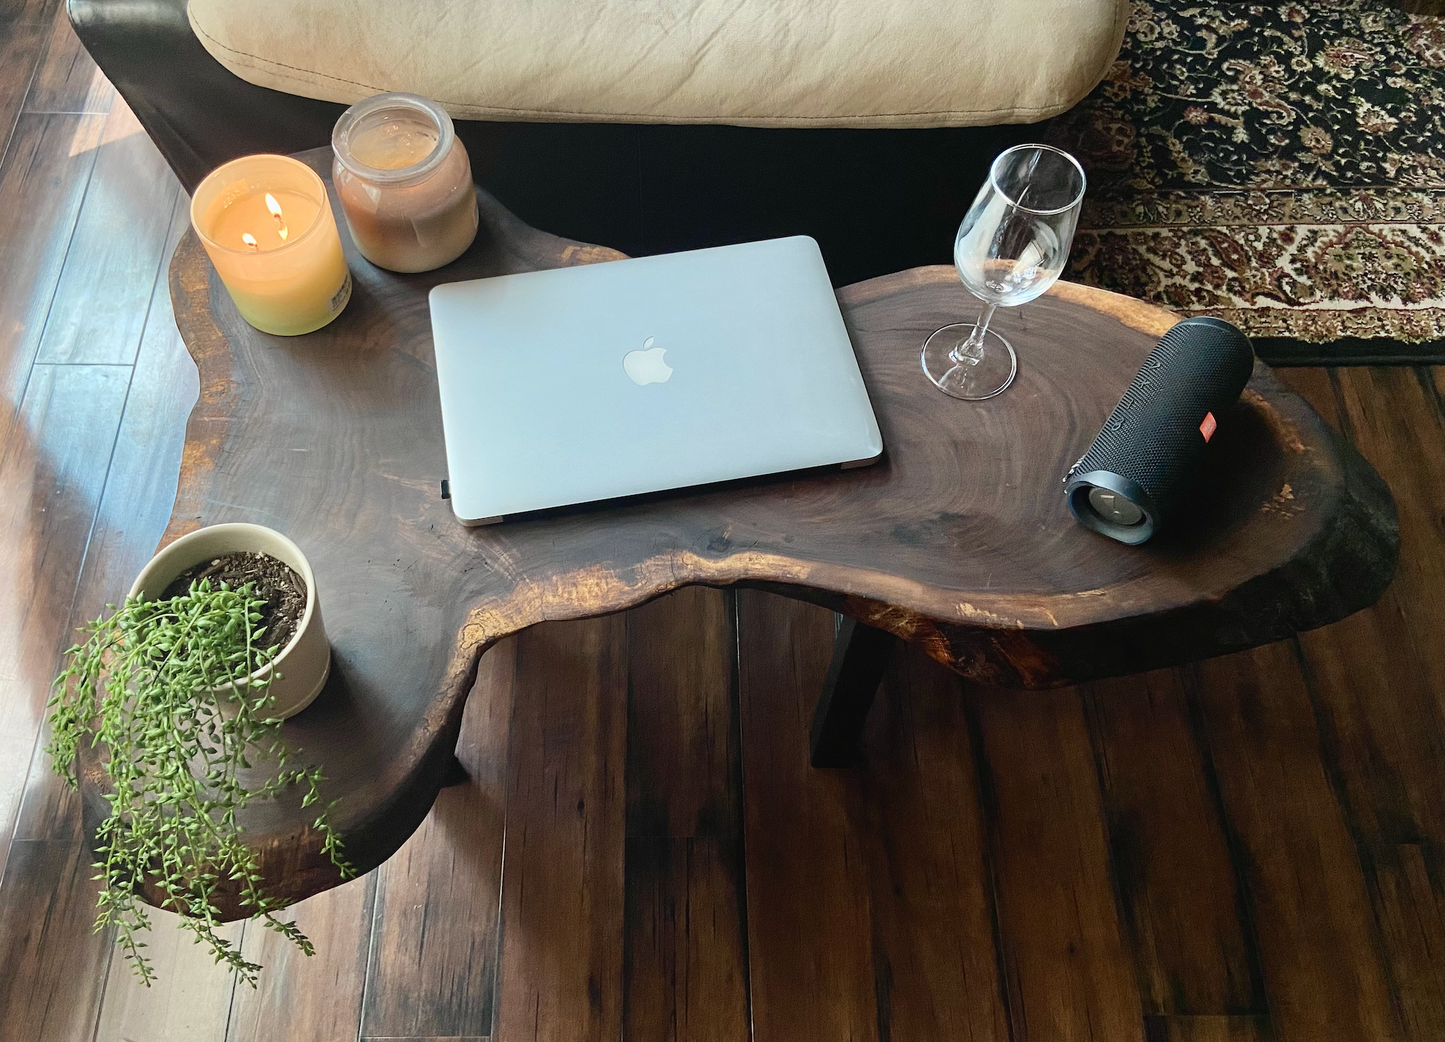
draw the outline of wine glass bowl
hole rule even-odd
[[[1022,305],[1042,294],[1057,280],[1068,257],[1086,184],[1083,168],[1067,153],[1048,145],[1024,144],[1005,150],[992,163],[989,176],[960,225],[954,247],[954,261],[964,286],[985,305],[977,322],[951,324],[934,331],[923,347],[922,366],[930,381],[947,394],[965,400],[983,400],[999,394],[1011,384],[1017,369],[1017,356],[1007,340],[987,326],[996,308]]]

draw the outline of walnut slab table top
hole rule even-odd
[[[959,402],[936,391],[920,372],[919,347],[934,328],[974,316],[976,306],[950,267],[919,268],[847,287],[838,294],[883,434],[885,458],[874,467],[750,482],[543,515],[487,528],[463,528],[438,493],[446,469],[426,293],[437,282],[617,259],[621,254],[533,230],[480,191],[482,229],[471,251],[446,269],[418,277],[388,274],[363,261],[340,226],[356,284],[347,310],[326,330],[289,340],[256,332],[240,319],[193,233],[181,240],[169,268],[177,324],[201,373],[167,541],[201,525],[244,520],[280,529],[303,547],[314,567],[334,655],[330,683],[314,705],[286,724],[287,739],[322,767],[349,858],[363,872],[391,856],[420,823],[443,783],[480,657],[495,641],[539,622],[617,612],[686,584],[755,586],[815,602],[913,642],[970,680],[1020,687],[1049,686],[1170,665],[1271,641],[1339,619],[1374,601],[1392,577],[1399,545],[1393,501],[1373,469],[1338,440],[1306,403],[1259,365],[1234,414],[1222,419],[1207,468],[1175,526],[1141,548],[1118,545],[1075,524],[1065,506],[1061,483],[1173,316],[1126,297],[1064,283],[1025,307],[1000,310],[994,321],[1019,352],[1019,377],[1009,392],[984,403]],[[339,883],[297,799],[254,805],[244,823],[272,893],[295,901]],[[92,830],[106,809],[94,759],[83,766],[87,821]],[[330,150],[302,154],[329,184]]]

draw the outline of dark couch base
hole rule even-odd
[[[1030,137],[1029,127],[907,131],[777,130],[708,126],[469,124],[463,128],[478,180],[532,226],[641,255],[792,234],[809,234],[818,239],[835,284],[841,285],[922,264],[950,262],[955,231],[998,150]]]

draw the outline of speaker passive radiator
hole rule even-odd
[[[1217,318],[1200,317],[1183,320],[1166,333],[1141,367],[1084,456],[1071,468],[1065,478],[1065,495],[1070,509],[1080,523],[1122,543],[1143,543],[1167,522],[1177,501],[1194,477],[1221,420],[1238,399],[1253,370],[1254,356],[1249,339],[1233,325]]]

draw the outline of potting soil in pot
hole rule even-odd
[[[233,591],[249,582],[254,583],[255,596],[266,603],[261,609],[261,625],[265,627],[265,645],[285,648],[297,631],[306,607],[307,591],[305,581],[292,569],[280,560],[260,552],[238,550],[196,565],[177,576],[164,590],[161,600],[187,594],[192,583],[203,578],[211,581],[213,589],[222,581]]]

